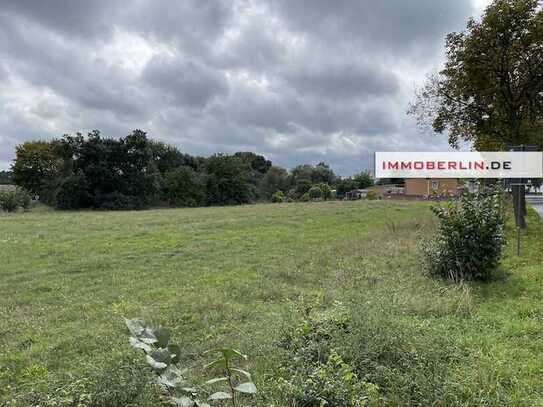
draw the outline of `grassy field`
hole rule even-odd
[[[497,279],[491,283],[454,285],[422,274],[417,250],[420,239],[430,235],[436,224],[426,202],[358,201],[184,209],[167,209],[136,212],[52,212],[0,214],[0,405],[45,405],[49,396],[103,388],[93,403],[97,406],[157,406],[154,393],[145,380],[132,378],[143,367],[134,360],[137,356],[128,346],[123,317],[141,317],[170,328],[185,352],[184,359],[199,361],[204,350],[227,344],[247,352],[260,393],[255,405],[284,405],[271,384],[281,356],[277,344],[282,328],[292,320],[291,303],[301,297],[318,297],[324,306],[340,300],[352,314],[352,332],[337,339],[346,357],[366,379],[379,385],[383,405],[460,406],[543,406],[543,225],[533,212],[529,214],[530,229],[525,237],[524,256],[516,258],[512,243],[508,247]]]

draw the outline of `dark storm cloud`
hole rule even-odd
[[[195,107],[204,107],[211,98],[217,95],[226,93],[228,89],[228,85],[225,77],[223,73],[193,61],[183,61],[182,59],[173,57],[155,57],[148,62],[142,76],[144,80],[164,94],[170,95],[173,99],[174,103]]]
[[[412,91],[412,84],[440,62],[444,33],[462,28],[474,9],[469,0],[447,1],[424,0],[344,1],[315,0],[309,1],[271,0],[202,1],[138,0],[133,1],[3,0],[0,14],[0,167],[6,167],[16,144],[27,139],[58,136],[64,133],[97,128],[112,136],[124,135],[134,128],[147,129],[152,137],[177,144],[189,153],[204,154],[250,150],[265,154],[279,164],[290,166],[303,162],[327,161],[344,175],[371,164],[372,150],[446,148],[445,140],[418,134],[414,125],[404,112]]]

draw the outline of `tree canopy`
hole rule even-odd
[[[444,69],[438,73],[430,76],[426,84],[418,93],[416,99],[409,109],[409,113],[414,114],[422,125],[430,124],[434,131],[448,134],[450,145],[457,147],[461,140],[471,142],[477,150],[502,149],[508,144],[536,144],[543,148],[543,14],[537,0],[495,0],[486,10],[480,20],[470,19],[464,32],[451,32],[446,39],[446,61]]]

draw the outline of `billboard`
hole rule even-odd
[[[375,152],[375,178],[381,178],[543,178],[543,152]]]

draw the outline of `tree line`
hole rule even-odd
[[[12,166],[12,177],[14,183],[36,195],[40,201],[61,209],[141,209],[159,206],[186,207],[245,204],[260,201],[292,201],[316,199],[330,199],[334,189],[339,199],[352,189],[365,188],[373,184],[373,180],[369,172],[364,171],[352,177],[344,178],[338,177],[327,164],[322,162],[316,165],[299,165],[291,171],[273,164],[263,156],[252,152],[238,152],[234,154],[217,154],[207,157],[193,156],[182,152],[174,146],[150,139],[144,131],[134,130],[127,137],[111,138],[102,136],[97,129],[84,136],[80,133],[46,141],[28,141],[16,147],[16,157]]]

